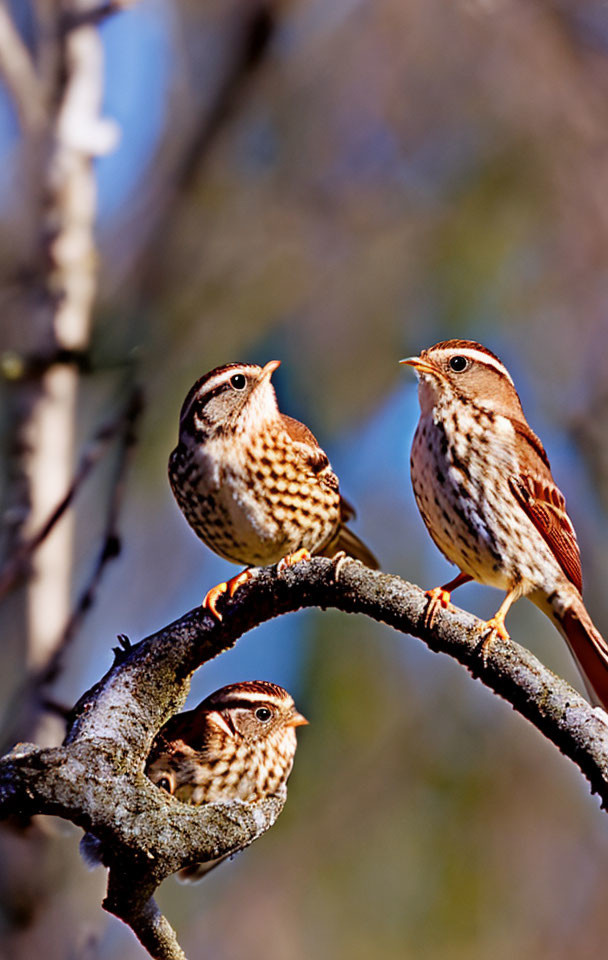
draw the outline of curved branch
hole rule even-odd
[[[0,761],[0,815],[50,813],[67,818],[94,834],[109,872],[108,894],[104,907],[128,923],[152,956],[166,960],[184,960],[173,931],[154,903],[153,892],[163,879],[184,866],[235,852],[252,842],[273,824],[285,803],[285,793],[256,804],[236,803],[191,807],[160,791],[142,772],[156,731],[185,701],[192,671],[233,645],[242,634],[270,618],[305,607],[333,607],[349,613],[363,613],[400,631],[420,637],[433,649],[455,657],[538,728],[579,766],[606,807],[608,803],[608,725],[581,695],[545,667],[528,650],[511,641],[497,639],[484,651],[480,620],[454,607],[438,613],[431,632],[424,626],[427,598],[422,589],[393,576],[372,571],[356,561],[315,558],[278,573],[276,567],[262,569],[223,606],[221,624],[199,607],[137,645],[116,651],[116,662],[100,682],[83,696],[72,712],[69,732],[62,747],[46,750],[22,744]]]
[[[356,561],[342,560],[337,579],[335,562],[321,557],[286,568],[279,577],[274,567],[261,569],[222,609],[223,621],[218,623],[199,607],[133,648],[119,670],[116,666],[75,708],[75,731],[99,732],[108,721],[112,695],[121,685],[127,689],[143,672],[154,689],[156,718],[161,724],[176,707],[166,696],[166,686],[154,680],[158,670],[170,670],[176,678],[186,678],[203,663],[231,647],[242,634],[270,618],[306,607],[333,607],[348,613],[363,613],[398,630],[422,639],[433,651],[451,655],[531,722],[567,756],[577,764],[601,798],[603,806],[608,807],[608,725],[583,696],[543,665],[530,651],[511,640],[495,639],[487,650],[482,651],[483,621],[456,607],[438,612],[431,631],[425,627],[424,618],[428,601],[424,591],[398,577],[371,570]],[[87,711],[92,697],[97,707],[92,714]]]

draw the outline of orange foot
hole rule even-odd
[[[425,612],[424,624],[427,629],[432,629],[437,612],[439,608],[446,609],[450,606],[450,601],[451,593],[443,587],[437,587],[425,592],[425,596],[430,600]]]
[[[208,610],[218,621],[222,621],[222,616],[217,609],[216,605],[219,599],[227,592],[231,599],[239,587],[253,578],[254,575],[250,569],[246,569],[228,581],[219,583],[208,591],[202,603],[202,607]]]
[[[454,579],[439,587],[426,591],[426,595],[429,599],[429,603],[425,613],[424,624],[427,629],[431,629],[433,625],[437,612],[439,608],[447,609],[450,605],[451,593],[460,586],[470,582],[472,578],[470,575],[461,572]]]
[[[287,568],[293,566],[299,562],[312,559],[310,553],[306,548],[302,548],[282,558],[277,565],[277,572],[279,575]]]
[[[484,638],[480,649],[485,667],[487,660],[487,655],[492,645],[496,639],[498,637],[504,640],[510,640],[510,636],[505,626],[504,617],[498,614],[482,624],[480,629],[484,631],[489,630],[488,634]]]

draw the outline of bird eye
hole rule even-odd
[[[171,794],[173,793],[171,781],[168,777],[161,777],[157,782],[157,786],[162,789]]]
[[[459,355],[450,358],[449,365],[451,369],[455,372],[462,372],[468,367],[469,363],[468,359],[466,357]]]
[[[270,719],[271,715],[271,711],[266,707],[261,707],[255,710],[255,714],[256,718],[262,722],[266,722]]]
[[[231,377],[230,383],[233,387],[238,390],[244,389],[246,385],[246,379],[244,375],[240,374],[236,374]]]

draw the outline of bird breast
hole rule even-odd
[[[434,415],[421,416],[414,439],[411,463],[413,488],[420,512],[435,543],[448,559],[479,582],[506,590],[521,580],[528,582],[530,588],[553,589],[556,579],[562,579],[562,573],[552,553],[525,513],[513,498],[508,486],[509,477],[519,474],[515,432],[508,418],[468,405],[453,405],[449,411],[435,410]],[[529,542],[536,544],[532,552],[529,548]]]
[[[303,469],[294,445],[283,431],[264,430],[253,436],[239,439],[230,436],[213,439],[204,444],[182,450],[182,467],[172,472],[179,480],[172,480],[173,489],[180,506],[193,530],[217,553],[234,562],[250,565],[263,565],[275,563],[287,554],[304,547],[313,552],[330,539],[339,524],[339,494],[323,485],[315,475]]]
[[[178,800],[196,805],[212,802],[228,802],[234,800],[252,802],[275,793],[287,779],[292,769],[296,746],[296,736],[293,728],[287,728],[266,739],[255,742],[243,740],[227,740],[221,749],[197,751],[186,745],[179,751],[159,757],[148,773],[156,782],[162,775],[162,770],[169,768],[173,773],[175,784],[174,794]]]

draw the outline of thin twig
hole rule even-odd
[[[0,600],[11,590],[19,579],[27,573],[31,557],[48,536],[71,504],[96,465],[100,462],[109,445],[119,432],[124,433],[123,448],[125,452],[131,444],[135,422],[141,410],[141,396],[138,389],[132,395],[124,412],[99,428],[92,440],[85,449],[68,490],[39,529],[13,553],[0,570]],[[115,491],[111,501],[112,509],[109,513],[106,529],[114,530],[114,523],[117,506],[114,502]],[[122,479],[120,472],[116,480],[116,486]],[[120,462],[124,467],[124,455]]]

